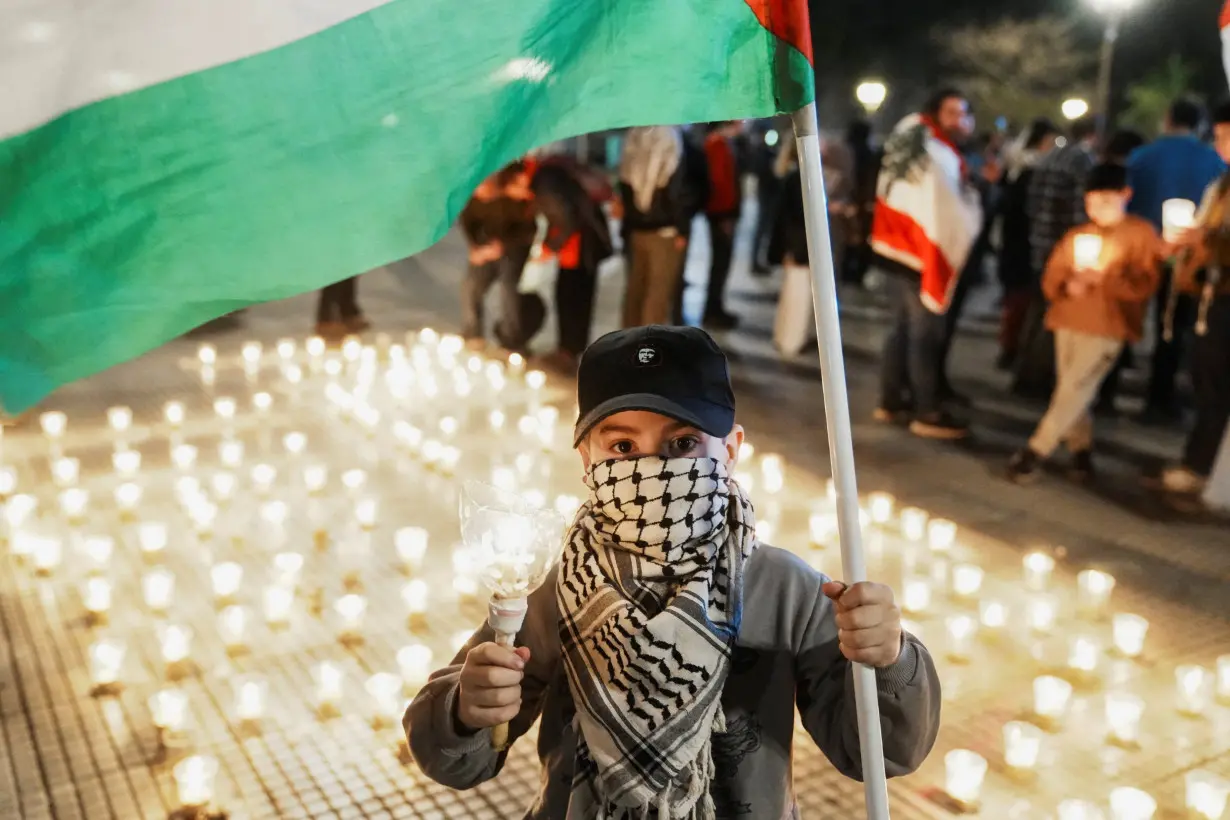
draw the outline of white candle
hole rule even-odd
[[[92,615],[97,616],[105,615],[111,607],[112,597],[112,586],[109,580],[99,577],[91,577],[86,580],[83,586],[82,593],[83,604],[86,611]]]
[[[251,341],[245,343],[241,349],[241,356],[244,363],[245,369],[258,369],[261,363],[263,352],[263,345],[259,342]]]
[[[1057,806],[1057,820],[1104,820],[1104,816],[1097,804],[1087,800],[1079,799],[1066,799]]]
[[[764,483],[763,488],[766,493],[775,494],[781,491],[784,486],[784,463],[780,455],[774,454],[766,454],[761,461],[761,475]]]
[[[213,799],[215,781],[218,769],[218,762],[212,757],[193,755],[181,761],[174,767],[173,776],[176,782],[178,798],[182,808],[198,808],[208,805]]]
[[[420,527],[404,527],[397,530],[394,537],[396,552],[404,567],[411,571],[417,571],[421,566],[428,544],[428,534],[426,530]]]
[[[1181,237],[1183,233],[1194,225],[1197,208],[1196,203],[1185,199],[1171,199],[1163,202],[1162,207],[1163,238],[1168,242],[1175,242]]]
[[[403,710],[403,702],[402,698],[403,680],[397,675],[382,672],[373,675],[366,680],[365,688],[370,698],[374,722],[381,724],[397,723],[401,718]]]
[[[1084,570],[1078,574],[1078,600],[1080,608],[1084,613],[1095,616],[1102,614],[1105,610],[1112,592],[1115,586],[1115,579],[1109,574],[1096,570]]]
[[[378,503],[375,499],[368,498],[357,501],[354,508],[356,521],[363,530],[371,530],[376,526],[378,515]]]
[[[949,639],[948,650],[949,656],[955,660],[962,661],[968,660],[970,656],[972,640],[978,623],[970,615],[959,614],[947,617],[945,621]]]
[[[293,589],[278,585],[266,587],[263,594],[263,604],[266,621],[272,625],[285,625],[289,619],[294,596]]]
[[[218,600],[224,600],[232,598],[238,593],[243,577],[243,567],[236,562],[222,562],[211,567],[210,573],[214,597]]]
[[[309,494],[316,495],[320,493],[326,486],[328,473],[327,468],[323,465],[316,464],[305,467],[303,473],[304,485]]]
[[[175,584],[175,575],[167,569],[159,568],[146,573],[142,578],[142,589],[144,601],[147,607],[156,612],[165,612],[170,606],[174,596]]]
[[[1029,771],[1036,767],[1039,757],[1044,734],[1042,730],[1030,723],[1022,721],[1012,721],[1005,724],[1003,729],[1004,757],[1006,765],[1019,771]]]
[[[336,600],[334,608],[339,620],[339,633],[344,636],[357,636],[362,629],[367,609],[367,600],[363,596],[355,594],[347,594]]]
[[[163,522],[142,522],[137,528],[138,541],[141,551],[147,556],[151,557],[161,555],[168,543],[168,528]]]
[[[217,624],[219,636],[224,646],[233,650],[245,646],[246,642],[247,626],[249,618],[247,609],[239,605],[231,605],[223,608],[219,613],[217,620]]]
[[[92,569],[96,571],[106,569],[114,551],[114,539],[108,536],[96,536],[87,537],[84,542],[84,551]]]
[[[409,582],[402,587],[401,596],[409,614],[414,615],[426,614],[429,591],[428,585],[422,580],[414,580]]]
[[[349,491],[353,493],[357,493],[363,489],[367,481],[367,476],[366,472],[360,469],[352,469],[342,473],[342,485]]]
[[[945,792],[954,799],[962,803],[972,805],[978,802],[987,769],[987,762],[983,757],[972,751],[963,749],[954,749],[945,754]]]
[[[938,552],[946,552],[950,551],[955,542],[957,529],[955,523],[944,519],[933,519],[927,524],[928,543],[931,550]]]
[[[1075,267],[1079,270],[1098,268],[1103,248],[1103,240],[1101,236],[1096,234],[1080,234],[1074,238],[1074,256],[1073,260]]]
[[[1230,703],[1230,654],[1219,656],[1216,661],[1217,675],[1217,680],[1216,691],[1218,699],[1225,703]]]
[[[8,499],[4,506],[4,518],[10,533],[18,531],[22,528],[38,506],[37,500],[34,496],[26,494],[17,494]]]
[[[160,631],[160,650],[164,661],[169,664],[179,663],[189,657],[191,644],[192,632],[188,627],[176,624],[170,624],[163,627]]]
[[[1142,790],[1131,787],[1117,787],[1110,792],[1109,799],[1111,814],[1111,820],[1152,820],[1158,808],[1156,800],[1150,795]]]
[[[1039,595],[1030,598],[1027,604],[1027,621],[1031,630],[1037,633],[1044,634],[1050,633],[1054,627],[1057,615],[1057,607],[1055,599],[1051,596]]]
[[[315,697],[316,705],[320,708],[327,708],[336,707],[342,699],[344,691],[344,676],[342,670],[332,662],[325,661],[313,666],[312,672],[315,683]]]
[[[1100,648],[1094,639],[1084,636],[1074,636],[1069,643],[1068,667],[1075,671],[1088,674],[1097,670],[1100,654]]]
[[[40,415],[40,427],[45,437],[53,441],[59,440],[63,436],[66,429],[67,421],[67,417],[63,412],[57,411],[49,411]]]
[[[1136,658],[1141,654],[1150,623],[1144,618],[1138,615],[1127,613],[1119,613],[1114,616],[1112,629],[1114,647],[1123,657]]]
[[[252,396],[252,403],[254,410],[262,414],[268,411],[272,405],[272,396],[266,392],[258,392]]]
[[[89,500],[89,492],[82,488],[75,487],[64,490],[59,497],[59,505],[63,516],[70,524],[78,524],[83,520]]]
[[[929,514],[924,510],[913,507],[909,507],[902,510],[900,514],[900,525],[903,536],[910,541],[922,541],[926,535],[929,518]]]
[[[259,494],[266,495],[269,493],[276,478],[277,472],[273,466],[268,464],[258,464],[253,467],[251,471],[251,478],[253,486]]]
[[[140,452],[135,450],[123,450],[112,454],[112,465],[115,472],[122,477],[132,477],[138,473],[141,465],[142,458]]]
[[[211,485],[215,499],[220,503],[224,504],[230,501],[234,494],[237,481],[233,473],[225,472],[218,472],[213,475],[211,479]]]
[[[930,607],[931,597],[931,586],[928,578],[906,578],[903,587],[902,609],[907,613],[916,614],[924,613]]]
[[[9,466],[0,466],[0,500],[6,499],[16,490],[17,480],[16,468]],[[3,433],[0,432],[0,446],[2,444],[3,438]],[[0,454],[2,454],[2,446],[0,447]],[[0,427],[0,431],[4,428]]]
[[[241,721],[260,721],[264,716],[267,702],[268,684],[262,677],[254,675],[240,676],[234,680],[234,712],[237,719]]]
[[[122,406],[108,408],[107,415],[109,425],[114,433],[121,435],[125,433],[130,429],[132,422],[132,412],[130,408]]]
[[[1063,679],[1047,675],[1036,677],[1033,682],[1033,693],[1034,697],[1033,710],[1036,715],[1045,719],[1060,720],[1066,712],[1073,690],[1072,685]]]
[[[165,403],[163,413],[165,421],[171,426],[176,428],[182,425],[185,417],[184,405],[181,402],[175,401]]]
[[[276,347],[277,355],[284,361],[289,361],[294,358],[296,350],[296,344],[293,339],[285,338],[278,341]]]
[[[143,493],[141,486],[131,482],[127,482],[118,486],[114,492],[115,502],[118,509],[127,516],[134,512],[142,499]]]
[[[58,487],[65,488],[74,486],[78,482],[80,465],[78,459],[65,457],[56,459],[52,466],[53,480]]]
[[[1146,705],[1143,699],[1129,693],[1119,692],[1109,692],[1105,699],[1105,717],[1108,729],[1108,738],[1113,742],[1130,745],[1137,742],[1139,734],[1139,727]]]
[[[1002,602],[995,600],[984,600],[979,603],[980,619],[981,625],[985,628],[994,630],[1001,629],[1006,625],[1007,617],[1007,610]]]
[[[111,686],[119,682],[123,662],[126,652],[125,644],[113,639],[104,639],[92,643],[89,648],[89,656],[91,680],[96,687]]]
[[[218,453],[220,462],[229,469],[237,469],[243,462],[245,448],[243,442],[231,439],[227,439],[220,442],[218,446]]]
[[[283,438],[283,445],[286,451],[293,456],[301,455],[305,451],[307,444],[307,438],[304,433],[293,431],[286,434]]]
[[[432,654],[430,648],[418,643],[414,643],[401,648],[397,654],[397,661],[406,688],[409,693],[415,693],[425,684],[431,672]]]
[[[970,564],[958,564],[953,567],[951,584],[953,593],[959,598],[974,598],[981,589],[984,573],[980,567]]]
[[[1225,812],[1227,803],[1230,798],[1230,781],[1205,770],[1192,770],[1185,775],[1185,803],[1189,813],[1199,820],[1221,820]]]
[[[1212,679],[1207,669],[1197,665],[1181,665],[1175,669],[1177,707],[1180,713],[1191,716],[1199,716],[1205,712],[1211,700]]]
[[[1041,591],[1046,589],[1055,565],[1054,558],[1044,553],[1035,551],[1024,556],[1023,561],[1024,575],[1027,588],[1034,591]]]
[[[188,699],[186,693],[177,688],[165,688],[157,692],[149,698],[148,704],[151,715],[151,721],[155,727],[169,733],[178,733],[183,731],[187,723],[188,709]]]

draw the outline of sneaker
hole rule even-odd
[[[1019,484],[1029,483],[1037,479],[1041,471],[1041,458],[1027,446],[1012,456],[1007,467],[1007,476],[1009,480]]]
[[[1082,450],[1072,454],[1072,461],[1068,473],[1069,477],[1078,483],[1087,484],[1092,482],[1095,477],[1094,465],[1091,450]]]
[[[353,316],[346,317],[343,321],[347,332],[353,334],[361,333],[371,327],[370,321],[362,314],[357,314]]]
[[[940,440],[960,440],[968,437],[969,433],[968,425],[945,412],[925,416],[921,416],[914,419],[909,426],[910,432],[919,437]]]
[[[1162,472],[1162,485],[1165,490],[1172,493],[1186,495],[1197,495],[1203,492],[1208,480],[1185,467],[1172,467]]]
[[[317,323],[315,330],[316,335],[328,341],[336,341],[341,339],[348,334],[347,326],[341,322],[327,321]]]
[[[873,413],[873,419],[877,422],[885,424],[895,424],[902,423],[908,420],[910,410],[904,407],[892,408],[884,406],[880,406],[875,409]]]

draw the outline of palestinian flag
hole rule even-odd
[[[1228,79],[1230,79],[1230,0],[1224,6],[1220,16],[1219,26],[1223,48],[1223,61],[1226,73]]]
[[[481,178],[535,146],[607,128],[765,116],[797,109],[814,99],[806,0],[188,0],[70,4],[52,0],[0,3],[0,73],[6,93],[0,111],[0,403],[9,413],[24,410],[58,386],[126,360],[239,307],[305,292],[419,251],[443,236]]]

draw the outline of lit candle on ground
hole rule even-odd
[[[307,445],[307,438],[304,433],[293,431],[286,434],[283,438],[283,445],[285,449],[290,455],[295,456],[301,455],[305,450]]]
[[[174,428],[181,426],[185,417],[184,405],[180,402],[176,401],[171,401],[164,404],[163,416],[168,425]]]
[[[52,474],[54,482],[58,487],[65,488],[75,486],[79,478],[80,464],[78,459],[74,458],[64,457],[55,460],[52,465]]]
[[[884,492],[876,492],[869,495],[867,507],[871,521],[877,525],[883,526],[892,520],[896,501],[891,494]]]
[[[214,410],[217,417],[225,422],[229,422],[234,419],[236,410],[236,403],[233,398],[225,397],[214,400]]]
[[[1079,234],[1074,239],[1073,252],[1073,262],[1076,270],[1088,270],[1098,268],[1103,248],[1103,240],[1101,236],[1096,234]]]
[[[1057,820],[1104,820],[1104,816],[1097,804],[1087,800],[1079,799],[1066,799],[1057,806]]]
[[[1088,675],[1093,673],[1097,670],[1100,654],[1100,648],[1094,639],[1084,636],[1074,636],[1069,643],[1068,665],[1071,670],[1082,675]]]
[[[1044,734],[1042,730],[1033,724],[1022,721],[1012,721],[1005,724],[1003,729],[1004,759],[1007,766],[1019,772],[1033,771],[1037,765]]]
[[[31,551],[34,568],[38,575],[47,576],[51,574],[60,566],[62,559],[62,545],[59,539],[48,536],[35,536],[33,540],[33,545]]]
[[[131,519],[143,496],[143,490],[140,485],[130,482],[118,486],[114,492],[116,506],[124,518]]]
[[[320,465],[310,465],[304,468],[303,477],[305,488],[309,494],[316,495],[323,491],[327,483],[328,472],[327,467]]]
[[[955,661],[964,662],[969,660],[973,636],[976,632],[977,622],[973,617],[963,614],[949,616],[946,620],[946,626],[948,634],[948,656]]]
[[[216,349],[213,345],[205,344],[198,349],[198,360],[202,365],[211,366],[216,364],[217,360],[217,353]]]
[[[1177,242],[1182,236],[1185,231],[1193,227],[1197,210],[1196,203],[1190,200],[1182,199],[1170,199],[1162,202],[1163,239],[1168,242]]]
[[[1111,815],[1110,820],[1152,820],[1158,808],[1157,801],[1150,795],[1142,790],[1131,787],[1117,787],[1110,792],[1109,801]]]
[[[340,667],[330,661],[324,661],[312,667],[312,674],[315,684],[315,702],[318,710],[322,712],[335,712],[341,703],[344,692],[344,675]]]
[[[418,527],[404,527],[397,530],[394,538],[396,552],[404,568],[410,572],[415,572],[420,569],[428,544],[428,534],[425,529]]]
[[[1056,722],[1062,719],[1067,709],[1073,690],[1072,685],[1066,681],[1057,677],[1047,675],[1035,678],[1033,682],[1033,710],[1036,715],[1047,720]]]
[[[142,591],[144,601],[147,607],[156,612],[165,612],[170,606],[174,596],[175,584],[175,575],[167,569],[158,568],[147,573],[142,578]]]
[[[305,344],[305,350],[312,359],[318,359],[323,356],[326,350],[326,344],[323,338],[317,336],[313,336],[308,339]]]
[[[929,519],[928,512],[915,507],[908,507],[901,510],[900,517],[900,526],[903,536],[908,540],[916,542],[921,541],[925,538]]]
[[[1138,658],[1142,652],[1149,625],[1146,619],[1138,615],[1127,613],[1119,613],[1114,616],[1112,628],[1114,649],[1121,655],[1128,658]]]
[[[88,650],[91,680],[96,689],[104,689],[116,686],[119,682],[126,649],[123,643],[113,639],[102,639],[91,644]]]
[[[4,506],[4,517],[9,533],[15,532],[21,529],[32,515],[38,506],[37,500],[34,496],[26,494],[17,494],[8,499]]]
[[[245,370],[258,370],[261,363],[263,352],[263,348],[260,342],[246,342],[241,349],[241,354],[244,364]]]
[[[343,486],[350,492],[356,494],[364,488],[367,482],[367,476],[366,472],[360,469],[352,469],[344,472],[341,477]]]
[[[0,466],[0,502],[12,495],[16,489],[17,483],[17,476],[15,467]],[[2,446],[3,437],[3,433],[0,432],[0,444]],[[0,454],[2,454],[2,447],[0,447]],[[0,431],[4,428],[0,427]]]
[[[381,672],[373,675],[366,680],[365,688],[370,698],[373,723],[378,726],[395,725],[402,717],[404,703],[402,698],[403,682],[399,675]]]
[[[173,776],[176,782],[178,799],[182,807],[189,809],[201,808],[209,804],[214,798],[214,787],[219,763],[212,757],[193,755],[181,761],[174,767]]]
[[[262,414],[267,412],[272,407],[272,396],[266,392],[258,392],[252,396],[252,406],[255,411]]]
[[[1219,656],[1216,662],[1217,678],[1216,692],[1218,699],[1224,703],[1230,704],[1230,654]]]
[[[975,598],[981,589],[984,573],[980,567],[970,564],[958,564],[953,567],[952,572],[951,588],[955,596],[966,599]]]
[[[920,614],[926,612],[930,605],[931,599],[931,585],[929,579],[916,577],[904,579],[903,590],[902,609],[906,612],[912,614]]]
[[[766,454],[761,461],[761,473],[764,484],[763,488],[766,493],[775,494],[781,491],[784,486],[784,465],[781,456],[774,454]]]
[[[499,410],[492,410],[488,417],[488,424],[493,431],[498,431],[503,429],[506,419],[505,414]]]
[[[1230,781],[1205,770],[1192,770],[1185,775],[1185,804],[1190,815],[1197,820],[1221,820],[1225,812],[1227,803],[1230,798]]]
[[[59,503],[62,515],[67,522],[74,525],[79,524],[83,521],[89,501],[89,492],[82,488],[74,487],[64,490],[59,497]]]
[[[216,505],[202,499],[198,500],[190,505],[187,511],[189,516],[198,535],[204,537],[212,534],[217,515],[218,509]]]
[[[1084,570],[1078,574],[1078,602],[1080,609],[1084,614],[1096,617],[1104,613],[1115,585],[1115,579],[1109,574],[1096,570]]]
[[[1212,679],[1207,669],[1197,665],[1181,665],[1175,669],[1177,709],[1180,713],[1189,716],[1199,716],[1205,713],[1211,701]]]
[[[254,488],[260,495],[267,495],[271,490],[277,475],[277,471],[272,465],[266,464],[258,464],[253,467],[251,473],[251,480]]]
[[[1057,615],[1057,606],[1054,598],[1047,595],[1039,595],[1030,598],[1027,604],[1027,621],[1030,629],[1036,633],[1047,634],[1053,630]]]
[[[981,625],[986,629],[993,630],[1000,630],[1006,625],[1007,617],[1007,610],[1002,602],[995,600],[985,600],[980,602],[979,607]]]
[[[67,421],[67,417],[63,412],[57,411],[49,411],[40,415],[40,426],[43,433],[46,438],[54,442],[62,438],[66,429]]]
[[[378,517],[378,502],[374,499],[367,498],[359,500],[355,505],[355,518],[360,527],[365,530],[372,530],[376,525]]]
[[[232,499],[236,485],[236,478],[232,473],[226,472],[218,472],[213,475],[211,479],[211,486],[215,499],[221,504],[226,504]]]
[[[531,390],[537,392],[542,390],[546,382],[546,373],[536,370],[527,373],[525,378],[526,384]]]
[[[277,354],[280,359],[285,362],[293,360],[296,350],[296,342],[292,339],[286,338],[278,341],[276,347]]]
[[[230,439],[219,442],[218,449],[219,461],[226,467],[230,469],[236,469],[242,464],[244,456],[245,448],[243,442],[237,440]]]
[[[949,552],[955,543],[957,529],[955,523],[944,519],[932,519],[927,526],[927,536],[930,549],[937,552]]]
[[[260,721],[264,717],[267,703],[268,683],[262,678],[255,675],[247,675],[234,679],[234,714],[239,721],[250,722]]]
[[[217,601],[224,601],[232,598],[238,593],[243,577],[243,567],[235,562],[222,562],[211,567],[210,573],[214,596]]]
[[[188,627],[176,624],[168,624],[161,627],[159,638],[161,655],[166,664],[177,664],[187,659],[190,653],[192,632]]]
[[[114,550],[114,539],[108,536],[95,536],[86,537],[83,549],[93,571],[102,571],[108,567]]]
[[[112,454],[112,465],[115,472],[122,477],[131,477],[136,475],[139,471],[142,459],[140,452],[135,450],[123,450]]]
[[[401,596],[407,610],[412,629],[421,627],[427,610],[429,589],[425,581],[421,580],[414,580],[409,582],[402,587]]]
[[[963,749],[954,749],[945,754],[945,791],[948,796],[962,804],[972,806],[978,804],[987,768],[987,762],[983,757],[972,751]]]
[[[1023,561],[1024,576],[1027,588],[1034,591],[1043,591],[1048,587],[1051,575],[1056,564],[1052,557],[1044,553],[1035,551],[1024,556]]]
[[[132,412],[130,408],[122,406],[116,406],[108,409],[107,413],[108,423],[114,433],[118,435],[122,435],[130,429],[132,421]]]
[[[1126,746],[1135,746],[1138,742],[1140,722],[1146,705],[1143,699],[1132,694],[1123,692],[1109,692],[1105,699],[1105,717],[1107,724],[1107,737],[1110,742]]]
[[[98,620],[104,618],[110,609],[112,601],[112,587],[110,581],[101,577],[91,577],[86,580],[83,586],[82,593],[83,604],[85,609],[93,619]]]
[[[142,552],[147,558],[156,558],[162,555],[167,545],[168,539],[168,528],[163,522],[143,522],[138,527],[137,532],[139,545]]]
[[[173,447],[171,453],[171,458],[172,462],[177,469],[181,471],[188,471],[195,465],[198,453],[196,446],[185,444],[181,444]]]
[[[294,590],[277,584],[266,588],[263,594],[263,604],[265,619],[272,626],[282,626],[288,623],[294,598]]]
[[[339,638],[345,641],[352,641],[360,639],[367,609],[367,600],[363,596],[355,594],[349,594],[341,597],[335,603],[334,608],[338,618],[338,632]]]
[[[158,729],[167,734],[179,734],[183,732],[187,723],[188,711],[188,699],[186,694],[183,690],[176,688],[165,688],[157,692],[149,698],[148,704],[152,724]]]
[[[243,606],[231,605],[220,610],[217,620],[218,634],[223,644],[229,651],[234,652],[245,647],[247,642],[248,611]]]
[[[432,652],[428,647],[417,643],[403,647],[398,651],[397,660],[404,684],[404,688],[407,695],[412,696],[417,693],[426,682],[431,672]]]
[[[273,580],[276,585],[292,590],[298,585],[306,558],[301,553],[293,552],[283,552],[275,555],[272,562],[273,568]]]

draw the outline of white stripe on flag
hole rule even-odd
[[[30,130],[65,112],[102,99],[268,51],[306,37],[378,7],[390,0],[84,0],[0,0],[0,84],[4,89],[4,103],[0,108],[0,139]],[[333,67],[321,66],[322,80]]]

